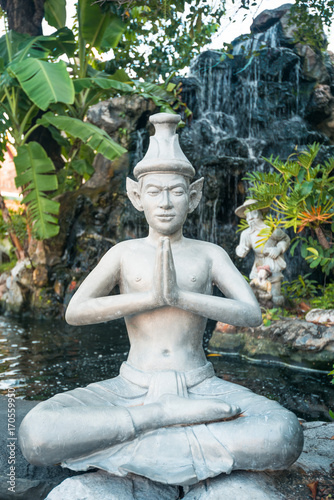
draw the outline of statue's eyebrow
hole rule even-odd
[[[186,185],[183,183],[182,182],[178,183],[169,185],[165,185],[153,183],[150,183],[145,186],[145,189],[147,189],[151,187],[154,187],[158,189],[164,189],[167,187],[168,190],[174,189],[180,187],[184,189],[186,189]]]

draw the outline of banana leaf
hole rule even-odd
[[[41,60],[30,58],[20,62],[12,64],[7,70],[17,78],[22,88],[34,104],[43,110],[47,109],[51,103],[60,102],[68,104],[72,104],[74,100],[74,86],[66,68],[66,64],[62,61],[55,63],[51,63]]]
[[[64,27],[66,23],[66,0],[45,0],[44,5],[45,19],[48,24],[58,29]]]
[[[40,239],[50,238],[58,234],[59,230],[57,223],[57,216],[59,209],[59,203],[49,198],[46,193],[57,189],[58,185],[55,169],[53,164],[40,144],[36,142],[31,142],[18,148],[17,155],[14,159],[17,175],[15,180],[16,186],[22,188],[24,196],[23,202],[27,205],[29,213],[33,221],[33,233]]]
[[[53,57],[57,57],[65,53],[69,58],[74,56],[77,47],[74,34],[68,27],[64,27],[54,32],[51,36],[40,37],[40,45],[48,49]]]
[[[125,25],[121,18],[115,15],[111,15],[109,23],[104,33],[102,40],[100,44],[100,51],[106,52],[112,48],[117,47],[125,30]]]
[[[95,152],[101,154],[110,160],[113,160],[128,151],[111,139],[105,131],[88,122],[84,122],[78,119],[67,116],[56,116],[51,113],[47,113],[36,122],[46,127],[50,124],[72,136],[80,139]]]
[[[125,29],[125,25],[118,16],[103,13],[98,5],[90,0],[79,0],[78,7],[79,33],[89,45],[98,49],[103,45],[103,50],[106,50],[106,46],[108,42],[111,44],[108,48],[116,47]]]
[[[31,36],[24,34],[18,33],[12,30],[10,30],[0,38],[0,57],[3,58],[5,66],[12,61],[13,56],[19,51],[22,44],[26,44],[31,42]]]
[[[109,89],[113,89],[121,91],[123,93],[129,93],[133,92],[133,88],[129,85],[125,83],[105,77],[94,77],[92,78],[83,78],[74,80],[74,87],[76,92],[80,92],[86,88],[98,88],[107,90]]]

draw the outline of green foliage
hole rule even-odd
[[[164,80],[174,72],[188,66],[193,58],[200,53],[201,49],[211,41],[212,37],[219,29],[221,20],[225,13],[225,1],[216,4],[199,0],[178,0],[172,3],[164,0],[153,0],[149,2],[145,0],[138,0],[134,2],[101,2],[105,10],[121,16],[124,22],[125,30],[118,45],[114,50],[114,57],[108,65],[110,74],[120,68],[127,68],[143,79],[156,82]],[[146,49],[142,50],[145,43]]]
[[[58,29],[63,27],[66,23],[66,0],[45,0],[44,5],[45,19],[49,25],[54,27]]]
[[[57,116],[51,113],[46,113],[37,123],[47,127],[50,124],[63,131],[74,138],[78,138],[95,152],[101,154],[110,160],[113,160],[127,151],[121,146],[111,139],[105,131],[89,123],[85,123],[79,119],[68,116]]]
[[[239,221],[238,226],[237,232],[241,232],[248,228],[249,226],[249,225],[246,219],[241,218]]]
[[[16,211],[9,209],[10,223],[6,223],[3,218],[0,210],[1,215],[0,220],[0,239],[8,238],[9,232],[14,232],[20,241],[24,241],[27,237],[27,224],[25,212],[23,208],[24,207],[20,207],[18,211]],[[14,258],[14,254],[10,257]]]
[[[263,313],[262,314],[262,318],[264,326],[270,326],[272,322],[280,319],[280,315],[281,309],[279,308],[273,308],[269,309],[265,309]]]
[[[333,309],[334,307],[334,283],[329,283],[322,289],[319,286],[319,290],[322,290],[322,293],[322,294],[318,296],[313,298],[310,302],[310,304],[312,308],[328,309]]]
[[[285,296],[290,299],[309,299],[316,296],[319,290],[319,285],[317,281],[309,279],[310,273],[309,273],[304,276],[299,275],[298,278],[290,282],[284,281],[282,284],[282,291]]]
[[[311,269],[320,265],[327,275],[334,267],[334,250],[332,244],[332,232],[334,212],[334,177],[332,173],[334,166],[334,157],[320,164],[315,161],[320,149],[320,145],[315,143],[306,150],[293,153],[285,163],[278,158],[264,159],[273,167],[274,171],[269,173],[259,172],[248,173],[244,179],[250,183],[249,193],[251,198],[255,198],[259,202],[251,206],[253,210],[265,208],[272,211],[274,216],[269,215],[265,222],[270,230],[263,234],[262,244],[267,240],[275,229],[279,227],[286,229],[291,227],[298,234],[308,227],[317,239],[310,236],[303,238],[299,238],[302,242],[301,249],[303,257],[309,261]],[[290,250],[294,253],[298,239]]]
[[[44,111],[48,109],[51,103],[61,102],[67,104],[73,104],[74,100],[74,88],[73,83],[67,70],[66,64],[62,61],[52,63],[34,58],[28,58],[20,62],[12,64],[9,69],[9,74],[18,80],[22,89],[33,103],[38,107]]]
[[[328,375],[331,376],[332,376],[332,378],[331,383],[334,384],[334,366],[333,364],[333,370],[331,372],[330,371]],[[331,410],[329,410],[329,414],[332,419],[334,419],[334,412]]]
[[[327,45],[327,41],[323,29],[324,25],[330,26],[333,16],[333,8],[334,4],[332,0],[296,0],[290,11],[289,25],[293,28],[294,42],[297,43],[307,44],[314,50],[319,53],[325,49]]]
[[[57,224],[56,216],[59,210],[59,203],[47,197],[46,193],[50,191],[55,191],[58,186],[57,178],[54,172],[55,168],[52,162],[48,157],[41,145],[35,142],[31,142],[18,147],[17,155],[14,160],[17,173],[16,182],[16,186],[22,188],[24,196],[23,203],[29,206],[31,216],[35,222],[33,229],[36,236],[41,239],[50,238],[58,234],[59,228]]]
[[[15,267],[15,265],[17,262],[18,261],[14,258],[7,262],[0,264],[0,274],[8,272]]]
[[[310,236],[304,240],[301,247],[302,255],[308,262],[310,266],[310,268],[314,268],[320,266],[323,272],[328,276],[334,267],[334,246],[329,246],[329,248],[323,248],[319,242],[315,239]]]

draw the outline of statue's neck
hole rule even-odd
[[[172,246],[178,243],[181,243],[184,238],[182,228],[180,229],[176,232],[172,234],[164,234],[150,227],[149,230],[149,234],[147,239],[152,245],[157,246],[160,238],[163,237],[168,237]]]

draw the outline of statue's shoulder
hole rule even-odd
[[[111,263],[118,263],[129,253],[139,252],[140,248],[143,244],[140,239],[130,239],[118,243],[112,246],[106,253],[100,261],[109,265]]]
[[[140,238],[136,239],[131,239],[125,240],[116,244],[110,248],[109,252],[113,253],[120,252],[122,253],[126,251],[135,251],[145,246],[145,239],[143,238]]]
[[[194,247],[198,252],[202,252],[204,253],[209,257],[215,258],[216,257],[223,257],[228,256],[227,252],[220,246],[216,244],[202,240],[190,240],[189,238],[190,245]]]

